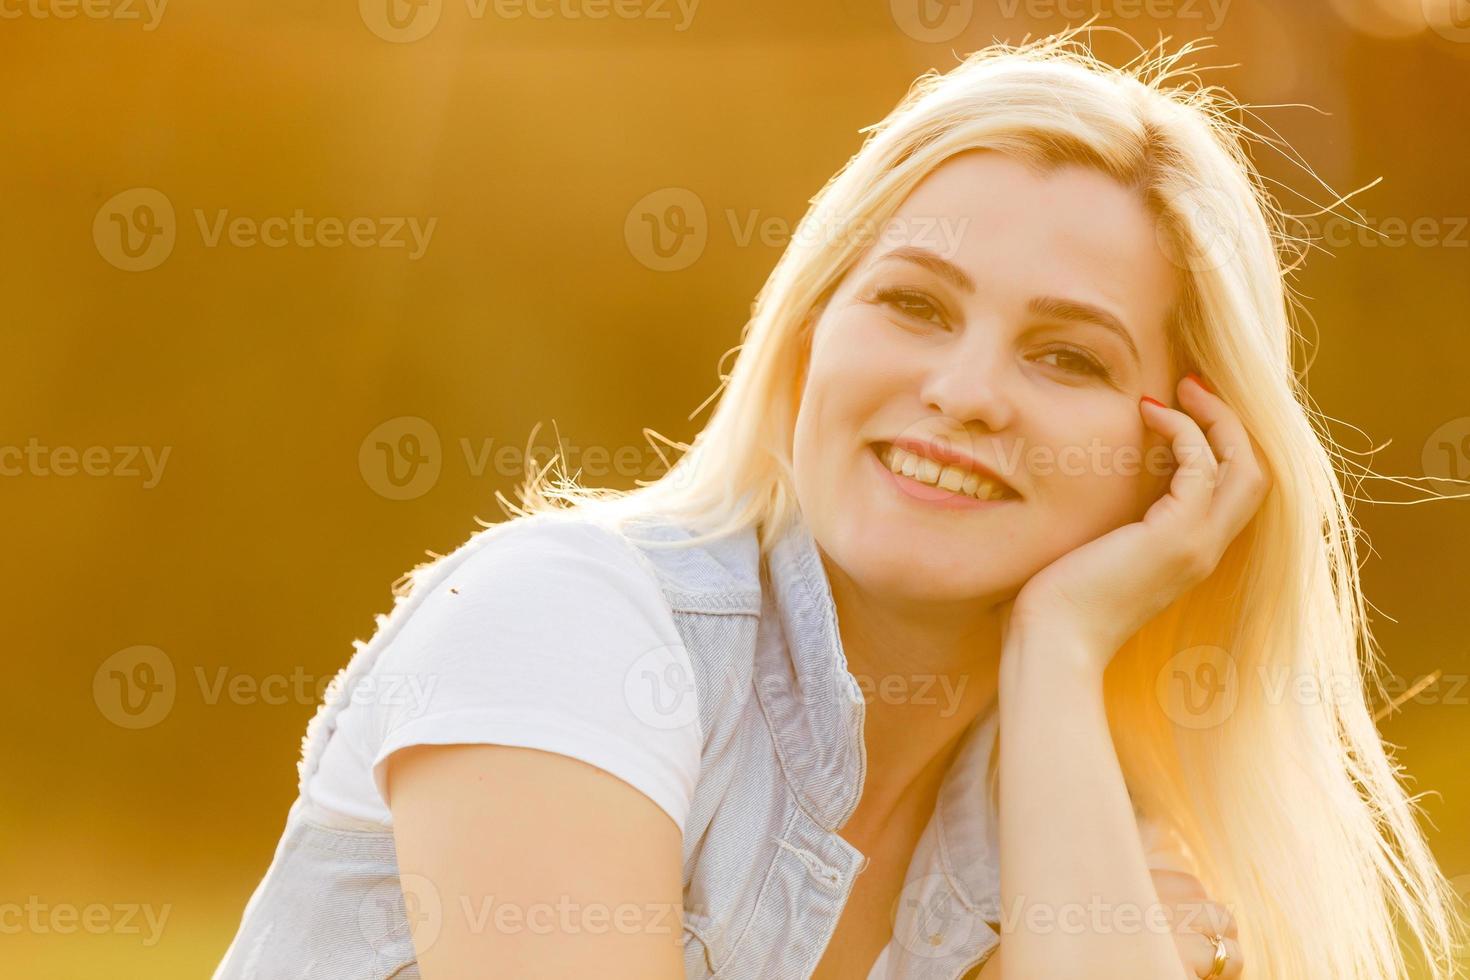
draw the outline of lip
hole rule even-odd
[[[984,478],[998,484],[1014,497],[1021,497],[1019,492],[990,467],[956,448],[909,436],[901,436],[893,440],[890,444],[902,449],[927,457],[943,464],[953,464],[975,472]],[[875,452],[880,450],[885,443],[879,442],[874,445]]]
[[[891,486],[908,499],[929,506],[950,509],[986,509],[1015,502],[1018,498],[1008,497],[991,500],[979,500],[960,491],[950,491],[895,473],[886,466],[878,455],[885,443],[869,443],[867,454],[880,476],[886,478]]]

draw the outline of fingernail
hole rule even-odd
[[[1214,394],[1214,391],[1203,379],[1193,372],[1188,372],[1185,377],[1192,379],[1209,393]]]
[[[1141,401],[1150,403],[1161,408],[1166,408],[1165,404],[1147,395],[1145,395],[1141,397]]]

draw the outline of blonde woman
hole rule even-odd
[[[307,734],[297,803],[217,977],[987,978],[1384,978],[1405,976],[1411,954],[1428,977],[1449,977],[1462,935],[1452,900],[1369,714],[1367,643],[1350,516],[1329,454],[1294,374],[1282,222],[1248,160],[1225,95],[1190,85],[1162,53],[1118,70],[1096,61],[1071,32],[1018,47],[988,47],[948,73],[925,75],[819,195],[763,291],[712,420],[664,478],[625,495],[532,477],[515,516],[413,574],[392,613],[341,674]],[[1283,698],[1258,679],[1282,674],[1332,683],[1323,698]]]

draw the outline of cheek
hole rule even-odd
[[[1139,519],[1168,484],[1167,471],[1160,476],[1160,457],[1157,438],[1150,439],[1141,421],[1131,426],[1127,420],[1118,420],[1104,428],[1094,428],[1082,437],[1056,441],[1035,454],[1036,485],[1042,492],[1042,499],[1056,509],[1055,520],[1074,530],[1099,534]]]
[[[875,411],[905,389],[912,389],[913,383],[905,377],[891,343],[886,343],[879,323],[874,323],[871,317],[848,315],[823,324],[813,344],[806,366],[801,412],[810,416],[807,422],[814,431],[810,437],[817,442],[829,439],[851,443],[857,433],[872,424]]]
[[[815,339],[810,367],[813,374],[822,373],[831,383],[840,380],[849,388],[861,390],[856,382],[860,380],[866,385],[877,384],[893,373],[895,359],[901,359],[902,345],[892,326],[879,314],[863,310],[843,311],[824,326],[822,334]]]
[[[811,366],[798,408],[792,443],[792,460],[798,500],[803,509],[826,508],[835,492],[839,471],[839,450],[855,444],[857,417],[847,388],[831,370],[831,365],[815,362]]]

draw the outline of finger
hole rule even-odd
[[[1146,424],[1169,440],[1171,450],[1178,464],[1172,477],[1169,492],[1160,502],[1172,500],[1172,505],[1165,505],[1168,510],[1177,511],[1184,520],[1203,520],[1209,511],[1218,465],[1208,440],[1196,422],[1186,413],[1160,405],[1150,400],[1140,400],[1140,411]]]
[[[1160,901],[1172,904],[1176,904],[1188,901],[1208,901],[1208,895],[1202,883],[1197,877],[1186,872],[1171,869],[1149,868]]]
[[[1176,938],[1177,947],[1182,959],[1195,977],[1203,977],[1209,974],[1214,962],[1215,946],[1213,942],[1200,933],[1185,933]],[[1243,970],[1243,962],[1238,941],[1233,938],[1224,938],[1227,960],[1223,972],[1218,976],[1227,980],[1241,977]]]
[[[1150,869],[1159,901],[1165,908],[1171,928],[1183,931],[1205,932],[1231,936],[1239,935],[1234,918],[1226,906],[1209,899],[1202,883],[1193,875],[1172,870]]]
[[[1237,415],[1224,400],[1204,387],[1195,379],[1187,377],[1177,385],[1181,405],[1197,420],[1220,463],[1217,482],[1211,507],[1211,520],[1216,521],[1226,544],[1239,534],[1259,507],[1270,487],[1270,480],[1262,462],[1263,456]]]
[[[1239,936],[1234,918],[1225,905],[1208,900],[1187,903],[1182,907],[1180,922],[1183,929],[1203,934],[1216,934],[1235,938]]]

